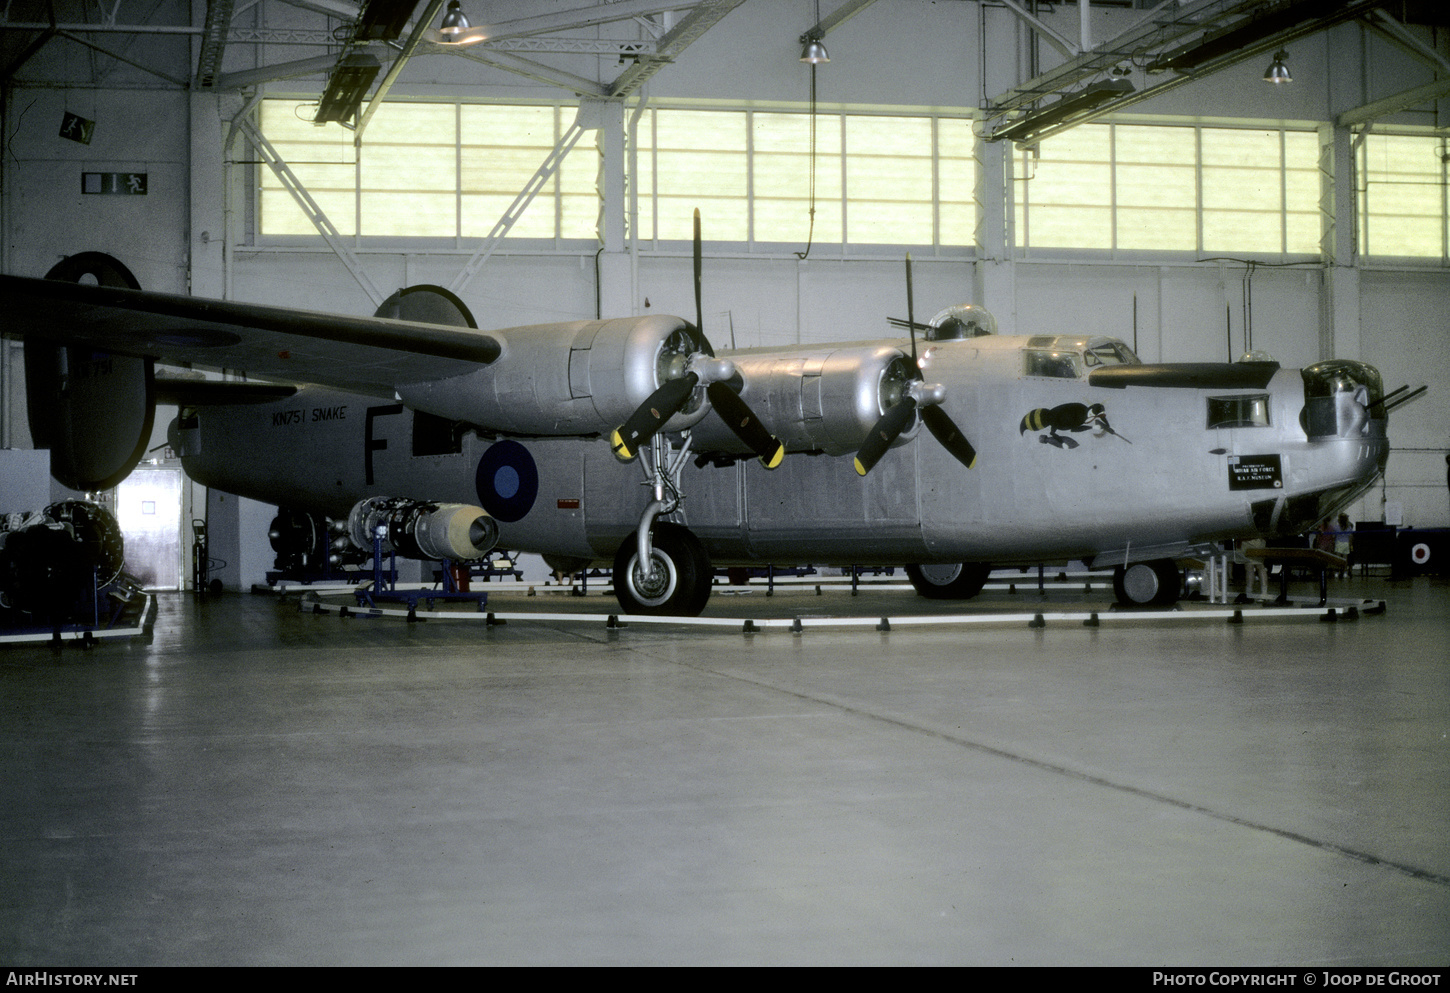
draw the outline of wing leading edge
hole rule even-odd
[[[504,350],[500,339],[478,330],[370,317],[351,317],[287,308],[7,275],[0,277],[0,307],[6,315],[5,331],[20,336],[136,357],[245,370],[250,376],[318,384],[390,396],[397,386],[462,375],[497,360]]]

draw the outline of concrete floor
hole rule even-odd
[[[1327,625],[1314,620],[1076,625],[817,630],[796,634],[515,621],[504,626],[312,616],[267,596],[162,596],[153,638],[80,649],[21,646],[0,650],[0,961],[8,965],[521,964],[786,964],[1447,965],[1450,943],[1450,581],[1337,582],[1332,593],[1386,600],[1386,615]],[[872,593],[860,601],[777,598],[769,609],[880,613],[933,608],[907,593]],[[1023,598],[988,592],[982,605],[1020,609]],[[740,602],[717,596],[711,610],[740,617]]]

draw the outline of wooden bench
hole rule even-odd
[[[1243,553],[1246,557],[1263,560],[1267,566],[1281,565],[1280,595],[1276,603],[1280,605],[1288,603],[1288,587],[1290,570],[1294,567],[1308,567],[1318,571],[1320,596],[1319,607],[1327,604],[1327,577],[1329,569],[1344,570],[1348,564],[1345,558],[1319,549],[1303,548],[1246,548]]]

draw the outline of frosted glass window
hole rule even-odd
[[[1364,140],[1361,163],[1361,251],[1369,255],[1442,258],[1445,254],[1445,167],[1441,156],[1446,152],[1442,140],[1432,136],[1370,134]]]
[[[811,160],[810,155],[810,115],[757,113],[752,115],[753,217],[755,241],[804,243],[811,236],[810,219]],[[816,122],[816,158],[814,171],[816,202],[814,241],[822,243],[841,243],[843,214],[841,167],[842,122],[839,115],[818,115]]]
[[[1215,253],[1314,254],[1319,251],[1321,220],[1318,134],[1314,132],[1090,123],[1041,141],[1038,152],[1021,151],[1015,175],[1017,239],[1020,246],[1116,250],[1150,250]]]
[[[356,232],[355,192],[357,183],[356,156],[351,134],[340,128],[319,128],[311,123],[316,105],[297,101],[267,100],[261,106],[261,130],[337,230],[345,236]],[[271,235],[317,235],[316,227],[269,168],[259,167],[258,212],[261,232]]]
[[[932,160],[933,138],[930,118],[846,117],[847,180],[846,203],[848,241],[859,244],[933,244],[933,179]]]
[[[813,158],[811,114],[653,108],[641,116],[634,165],[625,180],[637,198],[639,235],[646,240],[690,240],[695,209],[700,209],[709,240],[792,245],[973,245],[977,223],[975,137],[966,118],[816,114]],[[539,169],[573,121],[573,107],[400,102],[384,104],[367,126],[361,148],[353,146],[353,133],[333,125],[313,126],[314,102],[269,100],[262,104],[262,130],[343,235],[448,239],[485,237]],[[511,227],[509,238],[596,239],[602,202],[597,187],[600,168],[597,132],[585,136]],[[258,213],[262,235],[315,235],[315,227],[269,170],[259,170]],[[816,211],[812,228],[812,184]]]
[[[573,109],[550,106],[498,106],[446,103],[385,103],[369,121],[360,150],[353,145],[353,133],[335,125],[313,126],[316,102],[269,100],[262,102],[261,129],[341,235],[451,239],[485,237],[539,169],[573,119]],[[595,185],[599,159],[595,143],[587,133],[510,229],[509,238],[595,239],[599,204]],[[259,169],[259,231],[264,235],[315,235],[315,227],[268,168]]]
[[[645,132],[645,121],[641,121],[641,157],[652,157],[653,210],[652,225],[642,226],[644,235],[666,240],[690,240],[693,236],[693,212],[700,209],[705,236],[711,240],[742,241],[748,240],[748,206],[747,115],[742,112],[704,112],[661,109],[652,114],[652,135]]]
[[[512,202],[537,171],[554,142],[556,112],[553,107],[468,105],[460,108],[460,148],[457,185],[461,200],[460,234],[467,238],[485,238]],[[542,188],[511,229],[510,237],[551,238],[555,233],[555,206],[552,200],[557,191],[557,175]]]
[[[975,138],[971,121],[957,118],[938,118],[937,123],[938,212],[939,216],[938,243],[943,245],[966,246],[975,244],[978,209],[976,182]]]
[[[1319,160],[1321,152],[1318,132],[1284,131],[1284,146],[1285,202],[1285,239],[1287,252],[1294,254],[1317,254],[1320,250],[1324,225]]]
[[[1109,248],[1113,246],[1111,132],[1108,125],[1082,125],[1041,142],[1036,157],[1025,151],[1018,189],[1024,211],[1019,216],[1019,238],[1024,245],[1075,248]]]
[[[1189,128],[1130,126],[1114,127],[1116,220],[1117,230],[1116,247],[1126,249],[1169,250],[1194,250],[1196,246],[1196,145],[1194,131]]]
[[[1207,252],[1280,252],[1283,248],[1283,192],[1280,132],[1204,128],[1202,134],[1203,176],[1203,249]]]
[[[815,119],[815,170],[811,169],[811,117],[804,113],[733,112],[657,109],[640,122],[638,181],[641,236],[669,240],[689,239],[694,207],[702,210],[705,238],[799,245],[812,244],[973,245],[976,221],[974,141],[968,120],[819,113]],[[812,231],[810,209],[813,177],[816,209]],[[943,151],[938,134],[950,144]]]

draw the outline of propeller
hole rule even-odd
[[[685,408],[698,384],[705,383],[707,396],[714,410],[735,435],[754,453],[765,468],[775,469],[784,458],[785,448],[764,426],[729,381],[736,378],[736,367],[727,359],[717,359],[702,329],[702,248],[700,211],[694,211],[693,260],[696,324],[685,331],[696,351],[687,358],[682,375],[665,381],[611,436],[611,451],[624,462],[633,460],[670,418]]]
[[[905,324],[911,333],[911,379],[903,386],[900,399],[889,407],[874,425],[857,453],[854,464],[858,474],[864,476],[873,468],[899,436],[911,423],[913,414],[919,409],[923,420],[934,438],[956,459],[968,468],[973,468],[976,458],[976,450],[940,405],[945,399],[946,391],[943,385],[925,383],[917,357],[914,314],[911,257],[908,253],[906,260],[907,302],[908,316]]]

